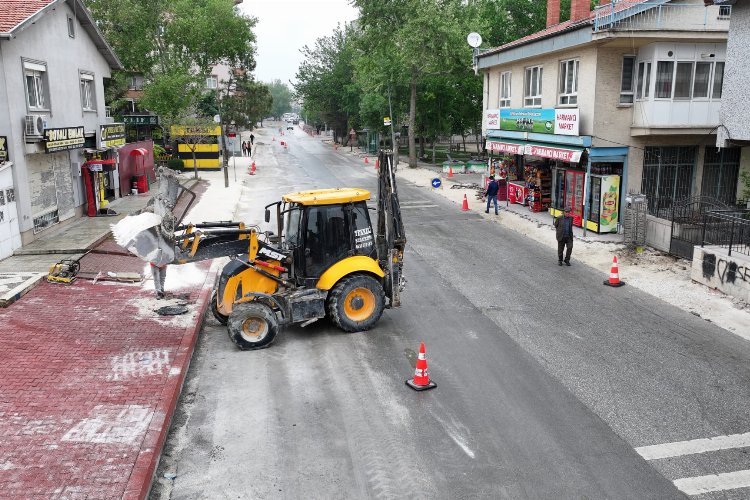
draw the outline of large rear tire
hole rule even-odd
[[[361,331],[368,330],[374,326],[382,315],[385,304],[385,297],[383,289],[380,283],[369,275],[355,274],[344,278],[336,284],[330,293],[327,303],[328,315],[336,326],[347,332]]]
[[[273,310],[265,304],[254,302],[235,305],[228,318],[228,332],[231,340],[242,350],[250,350],[264,348],[272,343],[279,330],[278,320]]]
[[[228,321],[228,316],[221,313],[218,309],[217,295],[217,291],[214,291],[211,298],[211,310],[216,320],[222,325],[226,325]]]

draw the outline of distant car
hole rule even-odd
[[[287,122],[286,127],[287,130],[293,130],[294,128],[294,126],[292,122]]]

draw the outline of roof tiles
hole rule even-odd
[[[9,33],[16,27],[48,5],[56,0],[0,0],[0,33]]]

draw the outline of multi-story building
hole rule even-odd
[[[103,80],[110,77],[111,69],[121,69],[120,62],[97,28],[91,16],[80,0],[0,0],[0,141],[6,144],[0,158],[0,258],[7,257],[17,248],[34,240],[38,234],[53,225],[81,215],[85,208],[95,211],[106,210],[107,200],[119,196],[116,146],[124,144],[124,127],[106,117]]]
[[[604,2],[591,13],[589,0],[572,0],[570,20],[560,23],[560,0],[548,0],[546,29],[477,55],[476,66],[484,75],[484,132],[489,150],[496,155],[505,155],[511,192],[515,185],[522,201],[528,198],[557,215],[566,205],[572,207],[576,224],[595,231],[617,231],[622,220],[620,207],[628,192],[644,193],[648,198],[649,221],[647,238],[650,245],[668,250],[670,235],[669,215],[674,203],[693,196],[708,195],[730,203],[736,199],[740,149],[731,147],[718,150],[715,145],[722,97],[727,35],[732,12],[730,6],[704,6],[703,0],[653,0]]]

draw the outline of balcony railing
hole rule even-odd
[[[634,30],[644,31],[653,30],[706,31],[728,31],[731,12],[731,6],[704,6],[700,4],[669,4],[662,0],[658,0],[642,2],[613,0],[611,3],[597,8],[595,12],[594,32],[621,30],[627,31]]]

